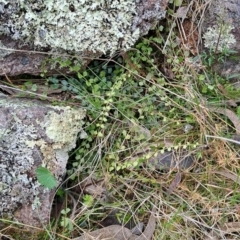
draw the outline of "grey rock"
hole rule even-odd
[[[138,39],[149,31],[156,24],[158,20],[165,17],[165,11],[168,0],[147,0],[106,1],[102,0],[95,2],[73,0],[71,6],[68,2],[60,3],[56,0],[50,1],[39,1],[33,2],[29,0],[25,1],[7,0],[8,4],[0,3],[0,9],[1,13],[0,18],[1,23],[0,30],[0,75],[16,75],[26,73],[37,75],[42,72],[41,65],[48,59],[54,57],[59,57],[66,58],[69,53],[73,54],[84,66],[88,65],[89,59],[100,56],[106,53],[114,54],[120,50],[124,51],[130,48]],[[50,74],[56,73],[60,70],[65,73],[67,70],[54,67],[50,64],[46,64],[45,69]]]
[[[159,170],[172,170],[174,169],[185,170],[193,166],[195,162],[194,156],[187,152],[188,151],[178,152],[171,151],[167,151],[163,153],[158,153],[157,156],[151,157],[147,162],[147,166],[152,167]]]
[[[239,45],[240,39],[239,23],[240,21],[240,5],[239,0],[215,0],[210,2],[211,3],[204,17],[203,28],[203,35],[209,27],[213,27],[215,25],[224,24],[231,25],[233,28],[232,33],[236,41],[231,47],[231,49],[237,52],[230,58],[225,60],[223,64],[215,64],[214,69],[220,74],[227,77],[232,76],[235,74],[240,74],[240,43]],[[238,79],[240,77],[236,75]]]
[[[64,107],[52,106],[37,100],[17,99],[11,98],[1,94],[0,97],[0,217],[9,219],[33,226],[40,226],[49,223],[49,217],[55,189],[50,190],[40,185],[37,180],[35,170],[40,166],[44,166],[49,169],[56,179],[59,185],[65,175],[68,156],[68,152],[75,147],[77,135],[81,130],[85,111],[81,109],[73,109],[69,107]]]

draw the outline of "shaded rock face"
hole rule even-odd
[[[75,145],[77,135],[81,130],[85,113],[82,109],[73,109],[69,107],[54,107],[39,101],[18,99],[11,99],[4,95],[0,95],[0,191],[0,217],[16,220],[32,226],[41,226],[48,223],[53,197],[56,189],[50,190],[45,188],[38,183],[35,172],[36,168],[43,165],[49,169],[60,184],[65,174],[68,157],[68,153]]]
[[[216,65],[215,68],[221,75],[226,76],[230,76],[234,74],[240,73],[240,43],[239,45],[240,39],[240,32],[239,28],[240,18],[240,4],[239,0],[213,0],[209,8],[204,17],[203,32],[207,32],[207,28],[212,27],[220,23],[234,27],[231,31],[232,35],[233,34],[236,41],[231,47],[231,49],[236,51],[234,58],[228,60],[222,65]]]
[[[56,0],[46,1],[16,0],[5,0],[0,3],[0,20],[2,24],[0,27],[0,63],[1,65],[0,74],[15,75],[26,73],[38,75],[41,71],[40,65],[50,56],[28,51],[37,51],[52,54],[65,55],[69,53],[74,54],[84,64],[88,63],[86,59],[97,57],[107,53],[111,55],[120,50],[127,50],[143,35],[147,33],[156,23],[160,19],[165,18],[165,11],[168,0],[113,0],[109,1],[103,0],[96,1],[80,0],[76,0],[66,1],[63,3]],[[54,73],[49,66],[50,74]],[[14,49],[21,51],[13,51]]]

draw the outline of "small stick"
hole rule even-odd
[[[6,74],[4,74],[8,82],[12,85],[13,85],[12,81],[10,80]]]

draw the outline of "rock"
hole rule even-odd
[[[59,185],[65,176],[68,157],[68,152],[75,147],[77,135],[81,130],[85,111],[81,109],[74,109],[67,107],[52,106],[37,100],[18,99],[11,98],[1,94],[0,97],[0,190],[0,218],[9,219],[23,223],[31,226],[40,227],[44,224],[48,224],[53,199],[56,188],[51,190],[40,185],[36,178],[35,170],[42,165],[49,169],[56,179]]]
[[[108,1],[103,0],[90,2],[86,0],[73,0],[71,4],[67,2],[62,3],[57,0],[47,1],[23,1],[8,0],[0,2],[0,19],[1,23],[0,30],[0,75],[16,75],[26,73],[37,75],[42,71],[41,67],[44,62],[51,57],[66,57],[69,53],[79,60],[84,67],[91,58],[98,57],[104,54],[108,54],[112,55],[121,50],[127,50],[142,36],[148,32],[156,23],[160,19],[165,18],[165,9],[169,0],[130,0],[120,1],[116,0]],[[50,64],[46,64],[45,69],[51,74],[58,73],[57,69]],[[61,68],[61,71],[65,72],[67,71]]]
[[[239,0],[215,0],[211,2],[211,3],[204,17],[203,29],[203,33],[206,33],[208,28],[211,28],[215,26],[231,26],[234,28],[230,32],[233,36],[230,37],[231,41],[234,37],[235,42],[229,46],[231,50],[237,51],[231,58],[226,59],[223,64],[215,64],[214,69],[220,74],[227,77],[233,76],[234,74],[240,74],[240,64],[239,60],[240,56],[240,33],[239,29],[240,15],[240,5]],[[221,41],[224,37],[224,34],[221,35]],[[212,44],[216,47],[216,43]],[[237,76],[239,79],[239,75]]]
[[[157,170],[186,170],[194,166],[195,162],[196,162],[194,156],[190,153],[186,151],[179,152],[173,151],[167,151],[163,153],[159,152],[156,156],[152,157],[148,160],[146,165]]]

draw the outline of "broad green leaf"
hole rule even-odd
[[[52,189],[55,187],[56,187],[57,183],[56,179],[54,177],[50,171],[46,168],[41,166],[42,167],[38,167],[36,170],[37,179],[39,183],[47,188]]]

